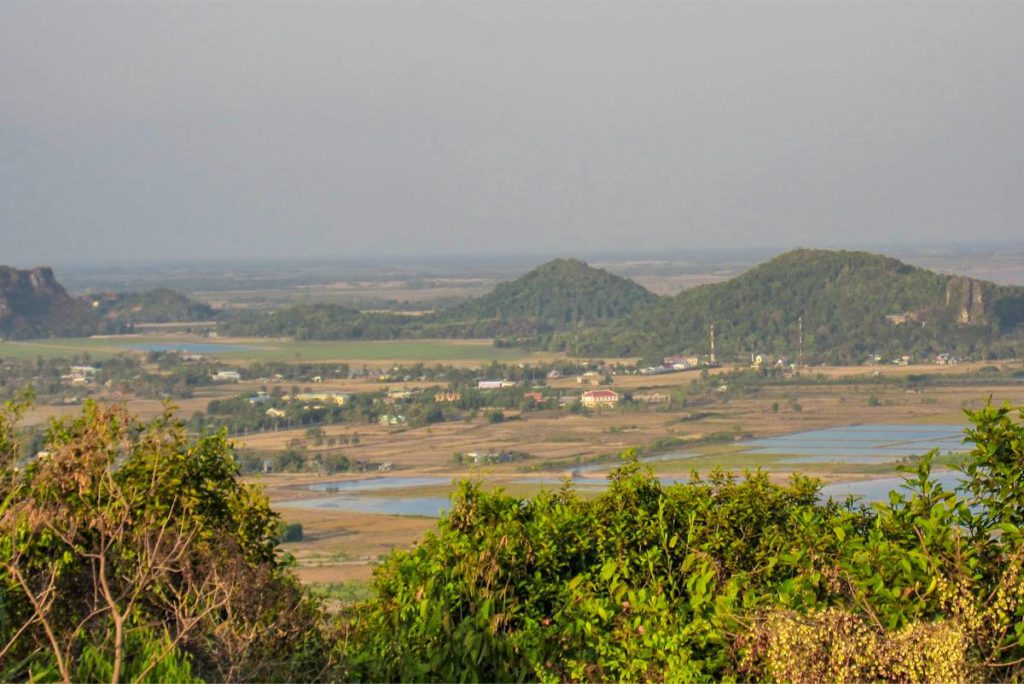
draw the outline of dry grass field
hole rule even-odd
[[[488,485],[501,486],[520,496],[540,488],[515,482],[527,471],[538,470],[555,477],[569,473],[577,459],[584,462],[605,457],[609,468],[615,465],[614,455],[629,447],[643,447],[667,438],[695,441],[716,433],[766,437],[823,428],[861,424],[966,424],[962,410],[980,408],[990,396],[998,403],[1024,404],[1024,383],[988,385],[980,378],[969,383],[909,390],[894,384],[880,385],[872,377],[876,371],[883,375],[958,374],[977,370],[983,365],[951,367],[816,368],[811,372],[835,378],[864,377],[864,384],[764,386],[742,394],[723,392],[684,410],[664,411],[655,406],[627,410],[623,408],[576,414],[563,409],[507,414],[506,422],[491,424],[481,418],[417,428],[326,426],[326,436],[360,434],[360,444],[341,449],[351,458],[379,463],[391,462],[396,475],[430,475],[448,478],[481,477]],[[289,508],[278,508],[287,522],[301,522],[308,533],[306,540],[285,547],[296,556],[303,581],[325,583],[367,580],[379,555],[395,547],[406,547],[435,523],[433,519]],[[655,464],[658,474],[685,474],[694,466],[704,472],[718,465],[736,471],[751,467],[765,466],[780,480],[787,478],[790,469],[763,457],[754,457],[729,440],[675,448],[700,454],[699,458]],[[304,488],[315,476],[272,475],[259,478],[274,503],[316,496]],[[692,383],[694,374],[683,373],[657,376],[616,376],[613,389],[668,391]],[[799,468],[826,481],[891,475],[895,468],[809,464]],[[529,453],[527,461],[477,467],[452,464],[452,453],[504,451]],[[304,431],[295,430],[249,436],[237,442],[248,448],[267,450],[280,449],[291,439],[304,439]],[[556,384],[579,389],[572,378]]]
[[[469,477],[482,479],[490,486],[500,486],[517,495],[530,495],[543,485],[517,482],[536,473],[555,478],[568,474],[580,463],[598,462],[600,469],[615,467],[615,456],[623,450],[675,443],[668,449],[698,455],[693,458],[654,464],[658,474],[685,474],[693,467],[705,472],[718,465],[737,472],[750,467],[764,467],[781,480],[788,475],[788,468],[772,458],[754,457],[737,443],[737,438],[773,436],[823,428],[860,424],[964,424],[963,408],[980,408],[989,397],[998,403],[1024,404],[1024,383],[986,384],[981,363],[949,366],[818,367],[801,371],[805,379],[823,378],[842,379],[842,384],[788,384],[730,388],[718,393],[703,384],[699,373],[614,376],[612,389],[634,393],[685,393],[691,404],[669,411],[658,405],[625,407],[580,413],[559,409],[523,412],[505,411],[506,421],[492,424],[482,417],[419,427],[392,427],[373,424],[324,426],[325,438],[359,435],[359,444],[336,447],[352,460],[392,464],[393,475],[431,475],[448,482]],[[408,547],[435,523],[434,519],[280,506],[281,502],[320,496],[306,488],[317,476],[273,474],[250,478],[263,486],[285,521],[303,524],[305,539],[284,546],[296,558],[299,575],[306,583],[366,582],[379,558],[394,548]],[[249,381],[201,388],[193,398],[173,402],[183,419],[205,409],[211,399],[253,392],[265,385],[290,390],[292,386],[313,387],[309,382],[282,381],[267,383]],[[310,452],[330,449],[312,444],[304,428],[234,437],[240,448],[270,452],[285,449],[292,440],[301,440]],[[326,380],[316,390],[355,393],[380,391],[386,387],[429,388],[437,382],[382,382],[374,378]],[[882,470],[832,464],[801,465],[803,471],[827,480],[883,475]],[[528,455],[525,460],[486,466],[455,465],[452,458],[454,453],[520,452]],[[98,396],[99,401],[125,403],[132,412],[147,419],[165,411],[164,402],[106,393]],[[37,425],[56,415],[75,415],[79,406],[35,406],[23,422]],[[908,389],[905,382],[880,383],[880,379],[905,380],[914,375],[961,376],[954,382]],[[549,386],[568,394],[586,390],[571,377],[549,382]],[[453,487],[446,483],[424,491],[396,492],[392,496],[446,495]],[[478,366],[481,358],[465,358],[445,362]],[[390,367],[386,352],[378,352],[380,368]],[[1020,362],[999,364],[1002,369],[1020,369]],[[727,374],[734,368],[711,369],[711,375]],[[485,354],[483,342],[469,356]],[[338,480],[372,476],[364,474],[341,476]]]

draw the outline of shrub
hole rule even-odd
[[[378,570],[374,598],[347,611],[347,677],[362,680],[765,680],[812,681],[1018,679],[1024,672],[1024,535],[1023,426],[1010,418],[1011,408],[989,408],[969,414],[974,449],[963,470],[967,480],[957,491],[947,491],[930,476],[933,453],[916,461],[903,489],[873,507],[819,500],[819,482],[795,476],[788,486],[774,484],[763,472],[749,472],[741,480],[719,471],[687,484],[664,486],[629,453],[605,494],[581,499],[570,485],[527,501],[483,491],[478,484],[462,483],[447,517],[414,549],[394,552]]]

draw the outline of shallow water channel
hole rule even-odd
[[[784,463],[886,463],[908,456],[924,454],[934,447],[946,452],[964,451],[962,426],[944,425],[862,425],[811,431],[744,442],[739,445],[748,448],[754,466],[758,454],[785,454]],[[443,496],[416,496],[416,490],[449,486],[453,480],[448,477],[426,477],[381,476],[363,479],[315,483],[308,486],[310,490],[324,493],[324,497],[278,502],[279,507],[333,510],[432,517],[438,517],[450,507],[450,500]],[[889,492],[901,488],[903,477],[893,477],[836,483],[822,488],[822,498],[845,499],[850,494],[869,502],[886,500]],[[604,488],[608,483],[604,477],[588,477],[585,473],[608,470],[612,464],[594,464],[574,469],[573,485],[578,488]],[[500,484],[533,484],[561,486],[566,478],[557,476],[523,476]],[[692,452],[677,452],[640,459],[645,462],[680,460],[697,455]],[[934,476],[948,490],[957,484],[958,472],[941,472]],[[687,476],[665,476],[658,479],[666,485],[689,481]]]

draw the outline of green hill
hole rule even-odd
[[[798,326],[801,319],[806,360],[858,362],[875,353],[888,357],[903,354],[925,355],[946,352],[979,355],[1016,352],[1024,331],[1024,288],[1003,286],[958,276],[941,275],[888,257],[861,252],[798,249],[775,258],[727,282],[693,288],[635,313],[610,331],[594,331],[585,342],[591,353],[639,355],[654,359],[670,353],[707,351],[709,325],[715,324],[720,359],[760,352],[795,357],[798,349]]]
[[[535,340],[538,334],[568,329],[576,320],[582,325],[603,325],[623,318],[643,307],[652,305],[658,298],[640,285],[574,259],[555,259],[515,280],[499,284],[491,293],[428,316],[411,316],[392,313],[364,313],[338,305],[319,304],[288,307],[271,314],[249,314],[237,315],[225,321],[222,329],[228,334],[263,336],[286,336],[304,339],[482,338],[506,336],[522,341]]]
[[[212,319],[215,315],[214,310],[208,305],[195,301],[176,291],[164,288],[138,293],[117,294],[101,303],[101,312],[109,318],[120,321],[136,323],[157,323],[203,321]]]
[[[499,284],[491,293],[468,301],[442,313],[439,319],[447,321],[472,321],[493,320],[505,327],[520,327],[524,323],[536,330],[553,330],[569,328],[575,320],[585,324],[600,323],[623,318],[637,310],[651,305],[658,299],[656,295],[634,282],[588,265],[583,261],[572,259],[557,259],[546,263],[515,280]]]

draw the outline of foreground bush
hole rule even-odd
[[[238,483],[230,448],[222,435],[190,440],[169,416],[141,424],[121,410],[87,406],[81,418],[53,423],[42,454],[20,465],[13,424],[18,407],[9,404],[0,418],[0,681],[33,679],[79,681],[309,680],[323,675],[331,648],[322,638],[323,617],[282,565],[275,551],[279,521],[260,492]]]
[[[739,480],[720,472],[684,485],[663,486],[628,453],[606,492],[586,500],[569,487],[525,501],[463,483],[448,516],[413,550],[394,552],[377,571],[373,598],[330,618],[302,591],[277,554],[282,525],[260,492],[237,482],[230,446],[221,435],[191,439],[167,416],[142,424],[120,410],[88,406],[80,418],[54,423],[39,457],[21,461],[14,423],[19,406],[0,410],[0,680],[130,681],[357,681],[588,680],[965,681],[1020,680],[1024,672],[1024,428],[1008,406],[970,413],[972,451],[963,468],[964,483],[948,492],[931,478],[929,456],[913,470],[905,491],[871,507],[820,501],[818,482],[798,476],[782,487],[758,471]]]
[[[1024,498],[1024,428],[1011,419],[1011,409],[990,407],[970,415],[974,446],[960,491],[946,491],[930,477],[930,458],[924,458],[907,483],[907,491],[872,507],[820,502],[818,482],[798,477],[783,487],[759,472],[738,481],[720,472],[686,485],[664,487],[632,459],[614,474],[610,490],[592,499],[581,499],[570,487],[526,501],[463,484],[446,519],[413,550],[395,552],[377,572],[376,598],[350,611],[346,675],[357,680],[701,680],[862,681],[866,680],[923,681],[1019,679],[1024,655],[1024,582],[1022,578]]]

